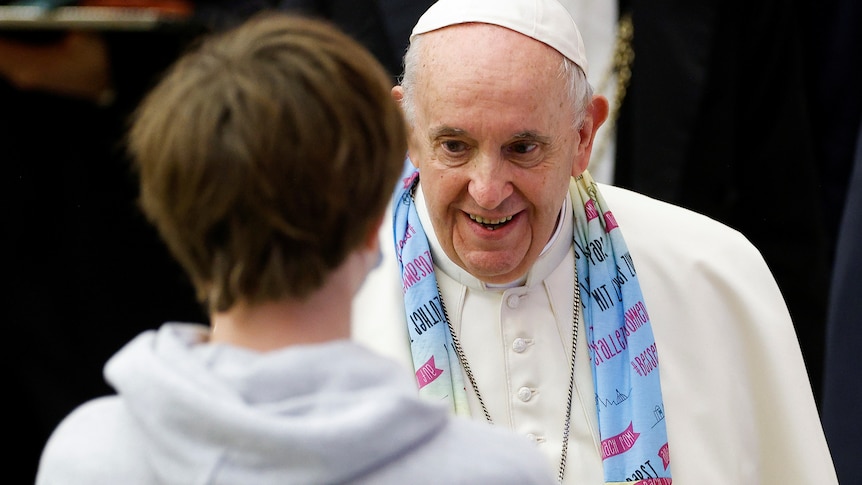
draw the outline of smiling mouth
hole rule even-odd
[[[487,219],[477,215],[469,214],[470,219],[488,229],[492,231],[498,228],[503,226],[512,220],[513,216],[508,216],[504,218],[496,219]]]

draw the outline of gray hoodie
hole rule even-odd
[[[142,333],[107,362],[104,375],[119,394],[88,401],[67,417],[54,432],[43,451],[36,484],[334,484],[338,483],[411,484],[552,484],[551,468],[531,442],[508,431],[468,419],[451,417],[444,407],[419,400],[412,378],[401,367],[349,341],[293,347],[264,354],[226,345],[203,345],[208,329],[202,325],[166,324],[158,330]]]

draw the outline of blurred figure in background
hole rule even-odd
[[[139,32],[115,31],[0,31],[0,142],[5,199],[11,208],[4,230],[10,248],[8,270],[12,290],[8,297],[10,345],[3,353],[7,369],[11,369],[12,416],[28,424],[21,434],[15,431],[11,473],[14,483],[32,483],[41,447],[59,420],[81,402],[111,391],[100,375],[104,361],[132,336],[167,318],[179,320],[198,319],[203,316],[187,280],[136,207],[137,185],[120,144],[128,113],[163,69],[198,32],[198,28]]]
[[[824,430],[831,449],[840,483],[854,483],[858,474],[859,458],[862,454],[862,442],[858,439],[862,432],[862,421],[857,406],[862,399],[859,371],[862,367],[862,359],[859,351],[862,346],[862,246],[862,125],[860,125],[854,168],[848,187],[843,217],[840,228],[833,273],[828,318],[822,412]]]
[[[812,66],[809,73],[814,110],[814,125],[826,193],[827,222],[835,238],[827,327],[821,415],[840,483],[847,484],[858,483],[859,458],[862,454],[862,443],[858,438],[862,432],[862,418],[856,408],[862,398],[859,371],[862,366],[859,350],[862,345],[862,282],[859,276],[862,272],[862,92],[858,89],[862,83],[862,3],[854,0],[832,0],[827,2],[810,2],[808,6],[812,21],[808,24],[814,32],[809,49]]]

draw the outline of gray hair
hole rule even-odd
[[[567,86],[567,96],[574,114],[573,121],[573,126],[579,129],[583,123],[587,107],[592,100],[593,92],[592,88],[587,81],[586,76],[582,68],[563,55],[559,71],[559,76],[565,79]],[[421,64],[420,60],[423,43],[422,34],[413,38],[404,56],[404,71],[400,80],[400,84],[403,90],[403,97],[401,105],[407,123],[412,127],[415,121],[415,91],[419,68]]]

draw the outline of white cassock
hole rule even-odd
[[[760,253],[743,235],[707,217],[617,187],[598,185],[616,219],[632,255],[657,345],[673,480],[678,484],[833,484],[837,481],[789,313],[777,286]],[[429,239],[442,299],[493,422],[536,441],[555,473],[560,463],[571,354],[574,272],[571,210],[567,210],[556,238],[536,263],[523,287],[489,289],[446,258],[433,234],[420,190],[416,195],[417,209]],[[354,303],[353,338],[413,370],[399,274],[392,239],[391,212],[381,228],[383,261],[369,276]],[[586,331],[581,320],[575,362],[575,383],[565,480],[567,484],[604,484],[597,421],[597,399],[594,391]],[[465,377],[473,419],[485,419],[470,383]],[[659,456],[644,468],[663,466]],[[800,277],[804,277],[804,262],[800,254]]]

